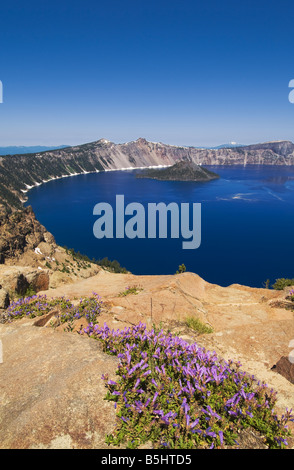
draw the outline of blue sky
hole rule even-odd
[[[124,0],[19,1],[11,0],[1,4],[0,55],[0,79],[3,84],[3,102],[0,106],[0,145],[74,145],[105,138],[117,143],[144,137],[148,140],[180,145],[216,145],[234,141],[245,144],[273,140],[294,140],[294,105],[288,101],[289,81],[294,78],[294,32],[293,23],[294,3],[289,1],[220,1],[160,0],[156,1]]]

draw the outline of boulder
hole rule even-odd
[[[55,244],[55,240],[54,236],[50,233],[51,232],[45,231],[43,235],[45,242],[50,244],[53,245]]]
[[[49,285],[49,275],[47,270],[42,270],[19,266],[14,266],[0,265],[0,283],[4,289],[5,289],[9,292],[14,292],[20,295],[24,295],[28,288],[32,288],[36,292],[48,289]]]
[[[38,292],[42,290],[47,290],[49,287],[49,275],[47,271],[43,270],[39,270],[34,272],[26,274],[26,278],[29,283],[30,287],[36,292]]]
[[[279,359],[279,360],[272,368],[272,370],[278,373],[287,379],[290,383],[294,384],[294,364],[290,362],[289,358],[285,356],[284,356]]]
[[[117,358],[103,354],[99,342],[76,333],[66,333],[50,328],[34,327],[35,319],[24,319],[8,324],[0,324],[0,334],[3,346],[3,362],[1,366],[1,376],[0,399],[1,404],[0,423],[0,449],[108,449],[105,439],[106,435],[112,433],[116,423],[116,413],[113,403],[105,400],[106,390],[105,383],[101,378],[102,374],[108,373],[110,378],[114,380],[117,367]]]
[[[44,242],[43,241],[38,245],[39,246],[35,249],[44,255],[46,257],[50,257],[54,254],[55,250],[55,249],[50,243]]]
[[[64,273],[59,271],[56,271],[52,273],[50,277],[50,288],[56,288],[65,284],[72,283],[74,280],[74,275],[72,275],[68,273]]]
[[[9,295],[7,291],[5,289],[1,288],[0,291],[0,309],[5,309],[9,306],[10,302]]]

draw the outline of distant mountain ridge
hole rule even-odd
[[[93,172],[152,167],[172,165],[178,161],[188,159],[199,165],[289,165],[294,165],[294,144],[290,141],[275,141],[230,148],[209,149],[183,146],[168,145],[160,142],[150,142],[143,138],[139,138],[135,141],[120,144],[116,144],[105,139],[85,144],[31,154],[0,156],[0,198],[2,203],[11,208],[21,208],[26,199],[26,192],[33,187],[57,178]]]
[[[50,150],[54,150],[68,147],[68,145],[63,145],[59,146],[12,146],[0,147],[0,155],[4,155],[3,156],[7,155],[26,154],[37,153],[46,151]]]
[[[231,142],[227,144],[223,144],[215,147],[209,147],[212,148],[216,149],[227,148],[243,147],[246,146],[242,144],[238,144],[234,142]]]

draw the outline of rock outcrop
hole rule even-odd
[[[169,330],[191,343],[195,342],[227,360],[240,361],[242,368],[277,391],[277,404],[275,408],[278,413],[283,413],[286,407],[294,409],[294,385],[278,370],[273,369],[282,356],[284,362],[290,352],[288,346],[294,335],[293,311],[271,306],[271,301],[283,298],[286,292],[252,288],[239,285],[223,287],[208,283],[195,274],[189,273],[166,276],[137,276],[129,274],[115,274],[101,271],[96,276],[57,288],[39,292],[50,297],[66,296],[69,300],[91,295],[94,290],[101,295],[103,302],[99,323],[103,325],[105,321],[110,328],[119,329],[142,322],[151,328],[153,322]],[[54,328],[49,326],[51,319],[47,318],[30,319],[24,318],[10,323],[0,324],[0,336],[3,347],[3,362],[0,366],[1,374],[0,399],[1,403],[0,420],[0,448],[43,449],[63,448],[72,449],[106,449],[105,435],[111,433],[115,425],[115,412],[113,403],[104,400],[106,390],[100,376],[107,372],[114,381],[118,358],[102,353],[98,342],[86,336],[64,332],[64,323]],[[201,334],[187,326],[186,319],[191,316],[199,319],[205,324],[213,328],[213,333]],[[137,295],[120,296],[126,286],[139,286]]]
[[[289,361],[289,357],[284,356],[279,359],[279,361],[273,366],[272,370],[280,374],[287,379],[290,383],[294,384],[294,363]]]
[[[80,259],[70,251],[57,245],[53,236],[46,228],[39,223],[31,207],[10,211],[4,206],[0,204],[0,287],[0,309],[4,308],[15,295],[25,295],[26,291],[35,292],[58,286],[97,274],[101,268],[96,264],[84,259]]]
[[[0,289],[0,312],[2,309],[6,309],[9,306],[10,302],[9,293],[6,289],[1,286]]]
[[[52,245],[56,245],[53,235],[47,231],[45,227],[41,225],[35,217],[33,210],[30,206],[13,212],[7,211],[3,205],[0,205],[0,256],[2,265],[5,262],[15,258],[30,250],[35,250],[41,242],[44,242]]]
[[[112,403],[103,400],[106,391],[101,376],[106,370],[114,380],[117,359],[103,354],[98,343],[78,335],[59,332],[51,328],[39,328],[33,325],[33,320],[22,319],[12,324],[0,325],[1,338],[3,346],[3,361],[0,365],[1,381],[0,392],[1,398],[0,421],[0,449],[106,449],[105,435],[111,432],[115,424],[115,411]]]
[[[43,290],[47,290],[49,287],[49,274],[48,270],[36,269],[29,267],[10,266],[6,265],[0,265],[0,278],[2,287],[8,292],[12,292],[20,295],[24,295],[29,288],[36,292]]]

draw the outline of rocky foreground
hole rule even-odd
[[[102,296],[103,304],[99,324],[107,323],[111,328],[119,329],[142,322],[148,325],[155,323],[173,332],[189,342],[195,342],[223,358],[241,362],[242,369],[254,375],[278,392],[276,411],[294,408],[294,385],[291,381],[291,365],[288,359],[290,342],[294,337],[293,311],[285,309],[285,292],[234,285],[225,288],[208,283],[193,273],[163,276],[137,276],[130,274],[114,274],[101,269],[97,275],[38,292],[52,298],[63,296],[73,301],[96,292]],[[50,449],[59,448],[77,449],[106,448],[105,435],[111,432],[115,424],[115,411],[112,403],[104,400],[106,390],[100,375],[107,373],[114,380],[118,358],[104,354],[98,342],[88,337],[77,334],[77,330],[86,326],[86,319],[77,321],[74,332],[64,332],[64,325],[52,327],[52,316],[35,319],[22,319],[0,324],[0,336],[2,343],[2,351],[0,398],[2,404],[0,415],[0,448]],[[189,317],[194,317],[213,329],[213,333],[199,334],[187,326],[185,320]],[[122,295],[127,289],[137,286],[134,294]],[[247,442],[245,447],[257,446],[253,439],[253,443]]]

